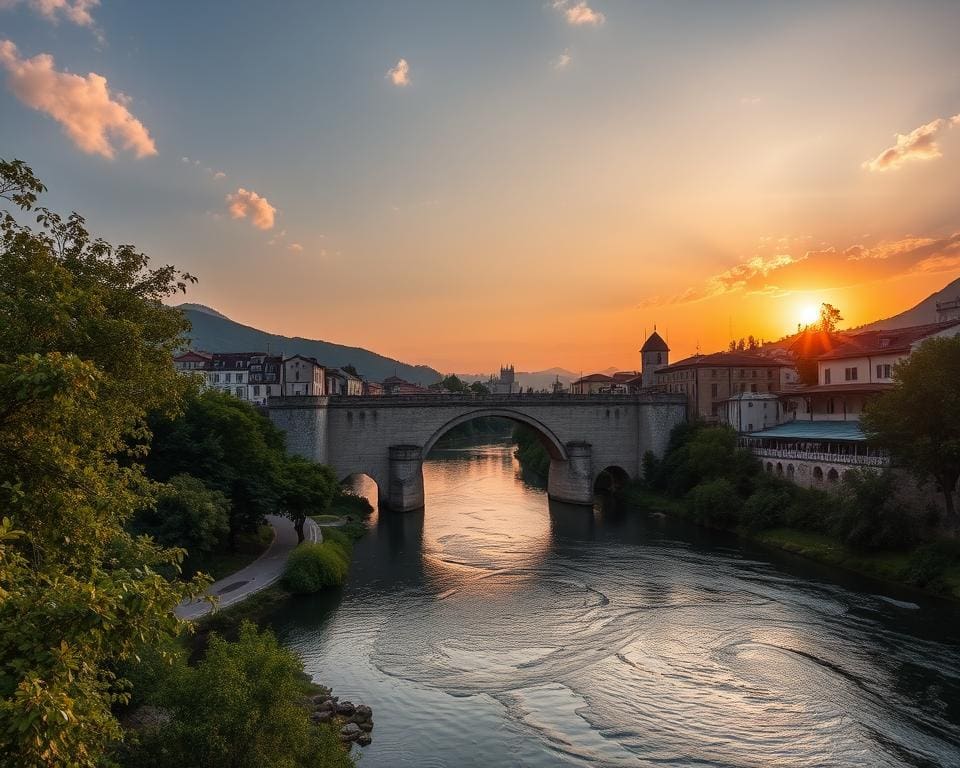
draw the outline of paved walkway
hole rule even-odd
[[[219,596],[218,608],[223,609],[235,604],[276,582],[282,576],[288,557],[298,542],[294,525],[288,518],[270,515],[266,519],[273,529],[273,540],[265,552],[256,560],[244,568],[213,583],[204,594]],[[197,619],[211,612],[214,608],[202,597],[195,600],[182,602],[175,610],[177,616],[184,619]],[[305,541],[320,543],[323,539],[320,527],[308,517],[304,527]]]

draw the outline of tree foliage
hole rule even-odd
[[[283,464],[283,487],[281,493],[281,507],[283,514],[293,520],[298,536],[298,541],[303,543],[304,537],[303,529],[307,515],[325,514],[329,509],[332,501],[337,493],[339,484],[330,466],[317,464],[298,456],[285,456]]]
[[[155,479],[165,482],[177,474],[188,473],[202,480],[206,486],[224,494],[231,502],[230,527],[231,541],[238,533],[255,531],[264,521],[264,516],[278,511],[283,487],[284,449],[283,434],[251,405],[227,394],[211,390],[190,398],[182,416],[173,420],[158,418],[152,424],[154,435],[151,449],[146,461],[148,473]]]
[[[922,479],[934,478],[943,494],[948,517],[952,525],[958,524],[953,496],[960,474],[960,357],[960,337],[927,339],[907,358],[894,367],[894,387],[870,403],[860,422],[873,443],[888,450],[892,456]]]
[[[304,704],[303,664],[293,651],[283,648],[269,631],[260,632],[247,621],[241,626],[238,640],[231,643],[213,634],[204,658],[193,668],[180,662],[164,682],[154,699],[170,717],[165,723],[142,734],[140,742],[121,758],[124,765],[139,768],[183,768],[190,765],[208,768],[346,768],[353,764],[331,727],[311,724]]]
[[[208,555],[223,545],[229,532],[230,502],[222,492],[208,489],[201,480],[184,473],[171,477],[170,482],[158,490],[156,504],[146,506],[136,514],[132,526],[135,533],[150,535],[162,546],[184,548],[187,553],[187,565],[196,566]]]
[[[0,755],[8,766],[93,766],[99,762],[107,743],[121,734],[110,707],[127,696],[126,684],[113,671],[145,642],[159,641],[179,629],[171,609],[200,584],[170,583],[156,569],[176,567],[183,553],[128,534],[126,526],[136,510],[153,502],[154,488],[134,461],[137,444],[147,436],[146,412],[177,413],[188,384],[175,373],[169,359],[187,330],[183,316],[161,302],[193,279],[170,266],[150,269],[147,258],[130,245],[115,247],[90,235],[82,217],[72,213],[66,220],[44,208],[32,208],[44,188],[25,163],[0,161],[0,196],[36,218],[35,231],[6,210],[0,225],[0,505],[6,514],[0,534]]]

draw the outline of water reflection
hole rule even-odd
[[[853,581],[810,565],[751,551],[733,540],[606,505],[591,510],[548,503],[544,492],[521,479],[507,445],[444,451],[425,466],[427,508],[422,514],[380,515],[359,545],[345,591],[294,604],[276,622],[283,639],[304,654],[310,671],[345,695],[362,699],[376,707],[375,741],[362,758],[365,766],[475,765],[960,766],[960,654],[956,645],[960,616],[953,605],[880,598],[875,584]]]

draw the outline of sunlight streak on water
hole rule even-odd
[[[960,611],[940,603],[914,604],[802,576],[803,566],[788,562],[774,567],[765,553],[745,552],[738,543],[640,514],[549,505],[543,491],[523,483],[507,444],[440,452],[424,466],[427,508],[423,514],[381,516],[358,546],[345,592],[298,602],[276,620],[281,637],[305,656],[308,670],[343,697],[355,697],[375,707],[374,744],[364,752],[363,766],[582,765],[641,766],[960,766],[960,653],[955,643]]]

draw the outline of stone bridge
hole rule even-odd
[[[377,483],[381,506],[402,512],[424,507],[422,461],[440,438],[455,426],[480,417],[501,417],[528,425],[536,432],[551,458],[548,485],[549,498],[576,504],[592,504],[595,480],[605,469],[626,478],[640,477],[643,453],[663,454],[672,428],[686,418],[686,400],[684,395],[656,393],[631,395],[428,395],[361,397],[308,396],[269,398],[269,415],[274,424],[286,433],[288,449],[297,454],[332,467],[342,480],[354,474],[366,474]]]

